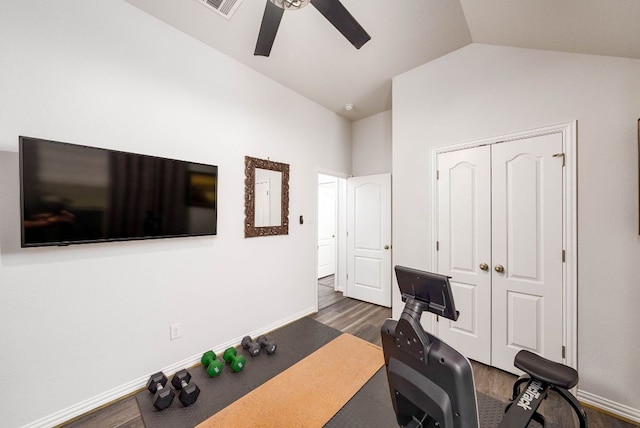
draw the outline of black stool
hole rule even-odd
[[[577,385],[579,377],[576,370],[563,364],[557,363],[525,350],[521,350],[515,355],[514,366],[526,373],[519,377],[514,384],[513,389],[512,399],[505,409],[505,415],[499,427],[504,428],[514,426],[520,426],[527,421],[532,419],[544,426],[545,422],[544,417],[537,412],[537,408],[546,397],[549,389],[555,391],[570,405],[577,415],[581,428],[587,428],[587,417],[581,405],[569,390]],[[524,383],[526,387],[521,388]]]

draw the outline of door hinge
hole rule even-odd
[[[563,263],[566,262],[566,251],[564,250],[562,250],[562,261]]]
[[[436,315],[436,322],[439,322],[439,317],[440,316]]]
[[[436,251],[439,251],[439,241],[436,241]]]
[[[439,170],[436,170],[436,180],[439,180]]]
[[[562,358],[565,359],[566,357],[566,348],[563,344],[562,349]]]
[[[565,164],[565,153],[557,153],[552,156],[554,157],[562,157],[562,165],[564,168]]]

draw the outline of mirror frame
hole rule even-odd
[[[245,238],[254,237],[278,235],[288,235],[289,217],[289,165],[287,164],[256,158],[245,156],[245,220],[244,224],[245,234]],[[256,168],[282,172],[281,211],[281,221],[279,226],[275,226],[255,227],[255,172]]]

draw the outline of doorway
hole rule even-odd
[[[338,252],[338,233],[339,199],[338,178],[322,174],[318,174],[318,202],[317,269],[318,269],[317,278],[319,279],[335,275],[338,262],[337,258]]]
[[[317,222],[317,267],[316,278],[321,279],[333,275],[334,290],[348,297],[387,307],[391,307],[391,174],[381,174],[348,178],[324,173],[318,173]]]
[[[346,282],[346,196],[347,178],[336,174],[319,172],[317,176],[317,241],[316,250],[317,270],[316,274],[318,293],[318,304],[333,299],[331,292],[339,293],[339,297],[342,297]]]

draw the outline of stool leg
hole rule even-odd
[[[545,427],[546,421],[543,415],[537,412],[535,412],[532,417],[532,421],[533,420],[537,422],[543,427]]]
[[[519,396],[520,392],[520,386],[524,383],[528,383],[531,378],[528,374],[524,374],[517,379],[514,384],[513,387],[512,397],[511,400],[514,400]]]
[[[556,391],[560,396],[568,402],[576,413],[580,422],[580,428],[587,428],[587,416],[584,410],[576,398],[566,389],[559,387],[555,386],[551,386],[551,389]]]

